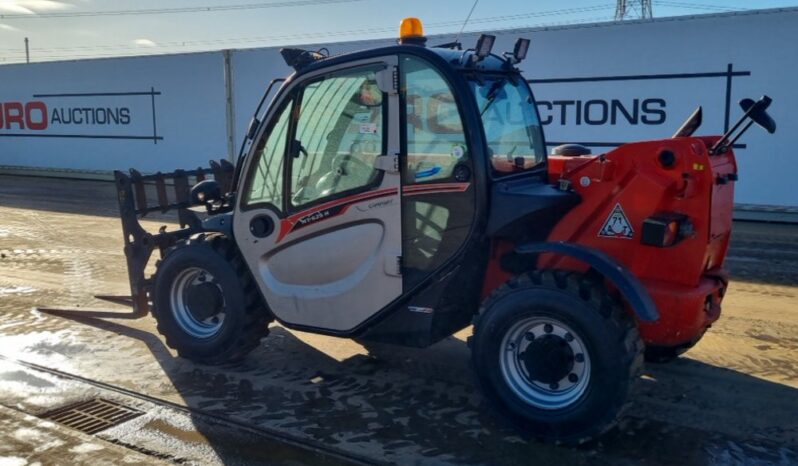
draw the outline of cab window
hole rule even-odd
[[[545,152],[541,127],[536,113],[534,100],[528,86],[520,79],[515,80],[507,76],[498,76],[491,78],[470,81],[481,117],[489,151],[489,159],[494,175],[510,174],[525,171],[539,166],[545,159]]]
[[[255,166],[246,185],[248,187],[244,200],[244,205],[257,204],[271,204],[279,210],[283,209],[283,170],[290,117],[293,107],[293,101],[288,101],[278,113],[277,120],[273,127],[265,133],[257,146]]]
[[[296,129],[296,135],[289,151],[290,177],[290,202],[293,207],[300,207],[321,200],[369,188],[379,184],[381,171],[374,169],[375,158],[384,152],[384,117],[387,101],[377,84],[376,73],[385,68],[381,65],[332,73],[303,87]]]
[[[405,162],[403,166],[402,228],[403,282],[404,287],[416,286],[437,270],[457,253],[468,238],[474,215],[474,190],[471,186],[473,169],[471,155],[468,150],[466,134],[455,96],[447,80],[431,63],[413,56],[403,56],[400,61],[400,81],[405,98]]]
[[[462,122],[454,95],[444,77],[434,68],[424,61],[413,57],[405,57],[402,61],[402,74],[405,91],[406,106],[407,168],[404,184],[410,184],[444,180],[452,177],[455,166],[466,161],[469,156]]]

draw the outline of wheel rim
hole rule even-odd
[[[500,365],[503,378],[512,391],[526,403],[538,408],[551,410],[565,408],[578,401],[589,385],[591,364],[587,348],[579,335],[560,321],[546,317],[533,317],[516,322],[505,334],[500,347]]]
[[[193,337],[203,339],[210,338],[218,334],[222,327],[226,316],[224,299],[221,288],[215,281],[213,275],[201,268],[188,268],[181,271],[173,281],[170,291],[170,297],[171,311],[176,323],[184,332]]]

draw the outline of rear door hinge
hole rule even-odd
[[[382,170],[388,173],[394,174],[399,172],[399,157],[397,153],[392,155],[382,155],[375,158],[374,165],[374,169]]]

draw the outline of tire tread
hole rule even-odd
[[[614,298],[603,282],[588,277],[576,272],[557,270],[538,270],[518,275],[494,290],[487,299],[483,302],[473,320],[474,327],[473,332],[474,336],[479,332],[488,309],[507,295],[525,286],[559,289],[584,301],[601,316],[617,329],[625,349],[625,359],[623,363],[628,369],[628,377],[630,381],[630,392],[641,374],[644,360],[644,345],[634,320],[626,311],[618,299]],[[596,438],[614,427],[632,405],[631,397],[627,397],[625,402],[617,411],[613,418],[598,424],[594,430],[574,438],[551,439],[546,437],[537,437],[540,441],[570,444],[581,444]],[[471,340],[472,347],[475,336]]]
[[[209,247],[227,261],[236,275],[243,291],[245,304],[244,313],[244,321],[241,334],[236,338],[221,351],[211,356],[199,358],[182,350],[179,344],[163,324],[161,319],[156,318],[158,332],[164,336],[167,345],[171,348],[176,350],[179,356],[209,364],[219,364],[237,362],[244,358],[260,344],[260,340],[269,334],[268,324],[274,320],[259,292],[250,272],[237,248],[230,239],[221,234],[213,233],[200,233],[168,249],[164,255],[164,260],[175,251],[185,248]],[[163,259],[156,264],[155,282],[158,278],[158,267],[163,263]],[[153,312],[157,318],[158,312],[153,299]]]

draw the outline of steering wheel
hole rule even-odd
[[[315,186],[316,191],[323,197],[331,193],[341,182],[341,177],[351,177],[353,178],[343,180],[345,185],[347,181],[352,181],[364,179],[371,174],[374,168],[357,157],[350,154],[339,154],[334,157],[331,163],[331,170],[319,178]]]
[[[350,171],[365,170],[371,171],[373,168],[356,156],[352,154],[338,154],[331,160],[331,171],[338,173],[343,176],[348,176]]]

